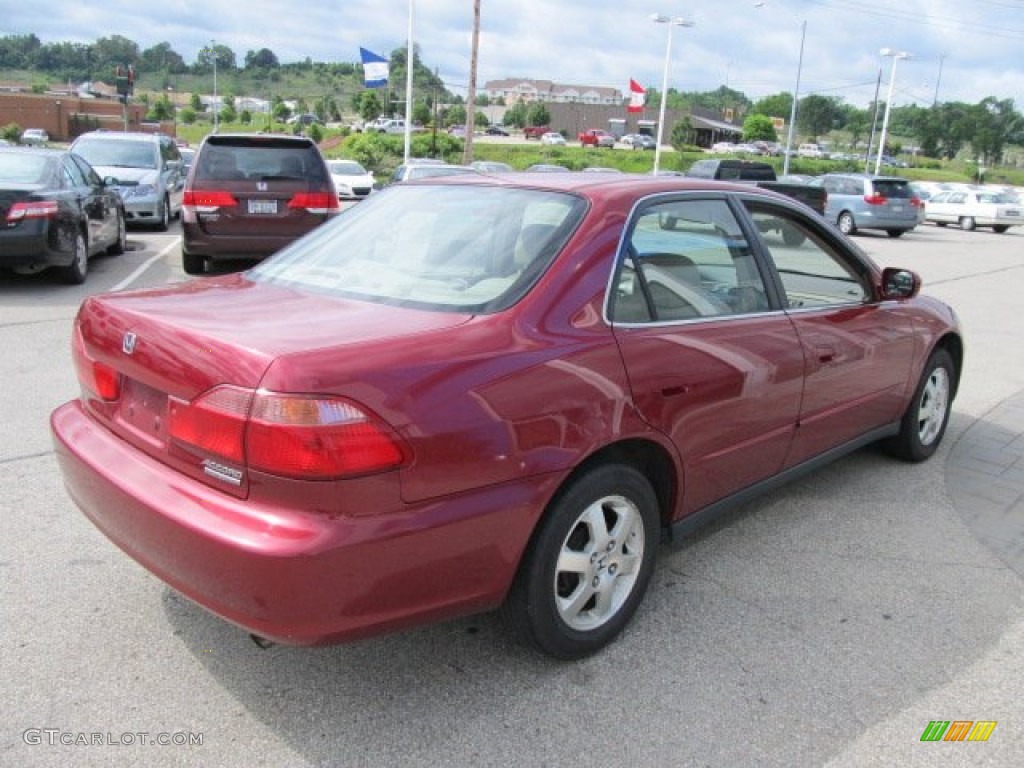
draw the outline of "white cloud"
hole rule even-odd
[[[674,28],[669,86],[682,91],[713,90],[726,83],[754,99],[794,88],[800,39],[800,20],[808,23],[800,92],[834,95],[861,106],[873,97],[880,68],[887,84],[890,62],[877,54],[883,46],[911,51],[915,58],[900,63],[897,73],[896,103],[931,103],[938,82],[940,100],[976,102],[989,95],[1024,103],[1024,62],[1019,54],[1024,37],[1024,8],[1003,0],[770,0],[756,10],[751,0],[720,0],[715,4],[660,0],[642,9],[621,0],[518,0],[482,0],[479,88],[489,79],[517,76],[625,88],[631,76],[649,87],[660,87],[668,27],[650,22],[651,12],[680,14],[697,22],[693,28]],[[6,19],[3,34],[36,34],[45,42],[86,42],[119,33],[145,48],[166,40],[189,63],[211,39],[231,47],[240,63],[248,50],[269,47],[281,60],[357,61],[359,45],[385,54],[406,44],[409,0],[348,0],[336,3],[283,4],[279,0],[207,1],[175,0],[154,6],[133,0],[107,0],[101,5],[59,0],[36,6],[0,0],[0,18]],[[470,0],[421,0],[415,4],[414,36],[426,65],[437,68],[451,90],[464,93],[468,80],[472,10]]]

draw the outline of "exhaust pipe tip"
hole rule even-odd
[[[266,650],[277,644],[274,642],[255,634],[250,633],[249,638],[261,649]]]

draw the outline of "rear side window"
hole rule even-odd
[[[312,143],[279,138],[228,138],[208,139],[201,149],[196,164],[196,181],[256,180],[261,181],[288,180],[304,180],[314,184],[327,185],[327,175],[325,163]]]

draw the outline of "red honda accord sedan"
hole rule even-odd
[[[934,453],[943,437],[963,360],[962,336],[953,309],[919,294],[919,279],[912,271],[879,267],[811,209],[769,192],[707,180],[568,174],[449,177],[394,186],[304,237],[248,272],[151,290],[95,296],[82,303],[71,340],[82,395],[52,413],[52,429],[66,486],[78,506],[113,542],[176,590],[253,634],[278,642],[308,645],[340,641],[499,607],[513,633],[546,654],[567,660],[595,652],[618,635],[642,601],[661,541],[671,541],[735,503],[869,443],[881,440],[899,458],[919,462]]]

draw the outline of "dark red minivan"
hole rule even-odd
[[[189,274],[202,274],[207,261],[218,258],[244,258],[261,259],[275,252],[318,226],[339,210],[336,193],[325,161],[314,141],[303,135],[251,134],[211,134],[202,142],[186,182],[182,221],[183,235],[182,254],[184,271]]]

